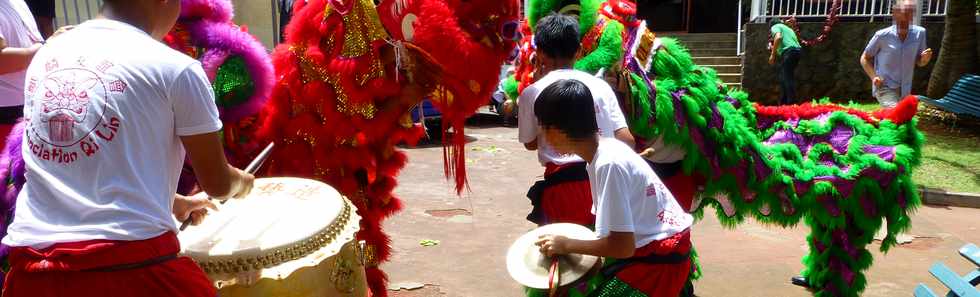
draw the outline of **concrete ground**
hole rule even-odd
[[[469,188],[462,196],[456,196],[450,183],[443,178],[442,148],[437,144],[407,150],[410,164],[402,172],[396,193],[404,200],[405,209],[387,221],[384,227],[393,238],[394,260],[384,266],[391,281],[391,295],[403,297],[430,296],[522,296],[521,287],[506,274],[505,251],[517,237],[535,227],[524,219],[531,207],[525,197],[526,189],[543,174],[534,153],[525,150],[516,140],[517,129],[495,125],[496,121],[483,118],[465,131],[472,141],[466,147]],[[698,296],[810,296],[807,291],[788,282],[802,267],[800,260],[807,250],[805,239],[808,230],[804,224],[790,230],[749,221],[732,230],[722,227],[712,214],[693,226],[693,237],[701,259],[704,275],[695,285]],[[867,273],[869,281],[864,296],[911,296],[914,286],[922,282],[942,296],[947,290],[928,273],[928,267],[940,260],[961,275],[972,267],[955,251],[967,242],[980,243],[980,209],[922,206],[913,218],[912,242],[890,250],[889,255],[882,255],[873,244],[875,263]],[[439,240],[436,246],[424,246],[419,243],[424,240]]]

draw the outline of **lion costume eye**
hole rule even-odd
[[[506,40],[512,40],[516,41],[520,39],[518,28],[519,30],[519,23],[516,21],[509,21],[504,23],[501,29],[500,35]]]

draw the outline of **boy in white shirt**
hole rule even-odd
[[[519,97],[519,140],[529,150],[537,150],[540,164],[545,167],[544,180],[537,183],[527,192],[534,208],[527,219],[540,225],[563,222],[574,223],[588,226],[594,223],[595,217],[590,211],[592,198],[585,167],[585,161],[575,155],[565,155],[555,152],[547,140],[543,139],[534,110],[535,101],[542,90],[560,79],[571,79],[579,81],[588,86],[594,99],[595,111],[592,121],[598,125],[600,136],[619,139],[632,146],[634,142],[614,92],[604,80],[591,74],[574,69],[575,57],[580,48],[580,34],[578,21],[572,16],[557,14],[552,14],[543,18],[537,23],[534,34],[536,65],[535,75],[543,76],[523,91]],[[586,119],[569,119],[573,121],[581,121]]]
[[[3,297],[106,296],[162,296],[213,297],[217,292],[203,271],[189,258],[179,256],[176,221],[189,218],[198,223],[212,204],[204,197],[185,197],[174,194],[187,151],[201,187],[211,198],[245,197],[251,189],[254,177],[228,165],[219,134],[221,126],[210,83],[199,62],[164,45],[160,40],[172,28],[180,11],[180,0],[105,0],[99,18],[84,23],[48,43],[36,55],[26,71],[23,148],[26,182],[17,199],[14,218],[2,243],[10,248],[10,271],[4,284]]]
[[[614,139],[600,137],[595,122],[595,111],[591,93],[586,85],[574,80],[560,80],[543,90],[534,107],[545,137],[557,152],[576,155],[588,161],[587,167],[592,188],[598,240],[575,240],[560,236],[543,236],[537,244],[546,256],[562,254],[585,254],[607,257],[602,274],[607,279],[592,293],[601,295],[616,294],[620,296],[678,296],[684,288],[691,270],[690,252],[691,246],[689,229],[693,221],[693,217],[685,212],[646,162],[627,145]]]

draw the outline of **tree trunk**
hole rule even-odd
[[[942,98],[952,86],[963,74],[974,72],[977,68],[977,37],[975,16],[976,8],[976,0],[949,0],[941,48],[938,53],[938,58],[931,74],[927,92],[927,96],[931,98]]]

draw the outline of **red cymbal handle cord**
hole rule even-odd
[[[558,257],[553,257],[549,270],[549,297],[557,296],[557,292],[560,285],[559,259]]]

